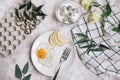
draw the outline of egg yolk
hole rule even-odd
[[[39,58],[44,59],[46,58],[48,53],[46,52],[48,51],[42,48],[38,50],[37,55]]]

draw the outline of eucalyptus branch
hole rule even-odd
[[[87,48],[85,52],[85,53],[82,54],[84,54],[87,52],[88,55],[90,51],[103,51],[107,49],[108,49],[110,48],[102,44],[99,44],[99,45],[94,41],[90,39],[89,38],[87,35],[88,34],[77,33],[74,35],[76,35],[82,39],[79,39],[78,42],[77,40],[75,44],[88,44],[84,46],[80,46],[80,48],[83,48],[81,49],[86,48]],[[87,33],[87,31],[85,32]]]
[[[106,21],[104,21],[109,23],[113,26],[116,26],[114,27],[113,27],[112,31],[118,32],[119,34],[120,30],[120,22],[118,23],[117,24],[117,25],[114,24],[108,20]]]
[[[112,10],[109,4],[108,2],[105,9],[106,9],[106,12],[105,10],[101,16],[102,17],[101,24],[101,26],[102,24],[101,29],[104,37],[105,35],[105,28],[104,30],[105,24],[105,18],[106,18],[111,15]]]
[[[92,6],[99,7],[105,9],[103,7],[105,6],[103,6],[97,2],[93,1],[92,4]]]
[[[120,31],[120,24],[119,22],[118,27],[111,29],[114,31],[119,33]]]
[[[28,73],[29,66],[28,61],[24,66],[22,70],[19,68],[18,64],[16,64],[15,69],[15,77],[20,80],[30,80],[31,76],[31,74],[30,74],[26,76],[27,71]]]
[[[15,9],[15,13],[17,17],[17,20],[16,25],[21,27],[20,28],[22,31],[23,29],[25,34],[30,34],[32,30],[33,30],[37,27],[35,26],[38,25],[42,22],[40,21],[43,20],[47,15],[41,10],[44,5],[39,5],[41,6],[35,7],[34,4],[30,1],[25,3],[21,5],[20,5],[18,9]]]

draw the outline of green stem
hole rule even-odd
[[[101,26],[102,36],[105,36],[105,28],[104,30],[105,25],[104,18],[101,23]]]

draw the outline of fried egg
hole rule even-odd
[[[56,60],[56,53],[53,47],[50,45],[46,43],[42,44],[40,44],[37,51],[38,62],[43,65],[48,67],[52,67],[52,64],[53,66]]]

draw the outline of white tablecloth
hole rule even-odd
[[[44,75],[37,71],[34,67],[31,61],[31,59],[30,57],[32,45],[37,37],[44,32],[51,31],[49,30],[54,30],[58,28],[64,27],[68,27],[70,28],[73,26],[69,25],[65,25],[58,22],[57,21],[54,14],[55,7],[58,0],[39,0],[41,4],[45,4],[45,6],[43,8],[44,12],[48,15],[42,22],[32,33],[33,34],[28,35],[26,39],[23,41],[21,45],[19,45],[15,51],[13,51],[11,55],[4,58],[0,60],[0,80],[19,80],[15,78],[15,65],[17,64],[21,67],[19,68],[23,68],[24,64],[27,62],[29,62],[29,72],[27,72],[32,74],[31,79],[32,80],[51,80],[51,78]],[[63,73],[58,76],[57,80],[101,80],[101,79],[87,69],[82,63],[79,59],[77,55],[76,55],[74,63],[69,70]],[[0,0],[0,4],[4,4],[5,5],[0,5],[0,17],[2,18],[7,10],[8,8],[9,10],[8,6],[9,4],[9,7],[14,5],[12,4],[14,3],[18,0]],[[120,2],[119,0],[116,0],[118,6],[119,4],[118,5],[118,1]],[[116,79],[110,78],[113,80],[118,80]],[[37,0],[33,0],[36,1],[38,1]],[[73,53],[76,54],[76,52]],[[110,80],[109,78],[108,80]]]

